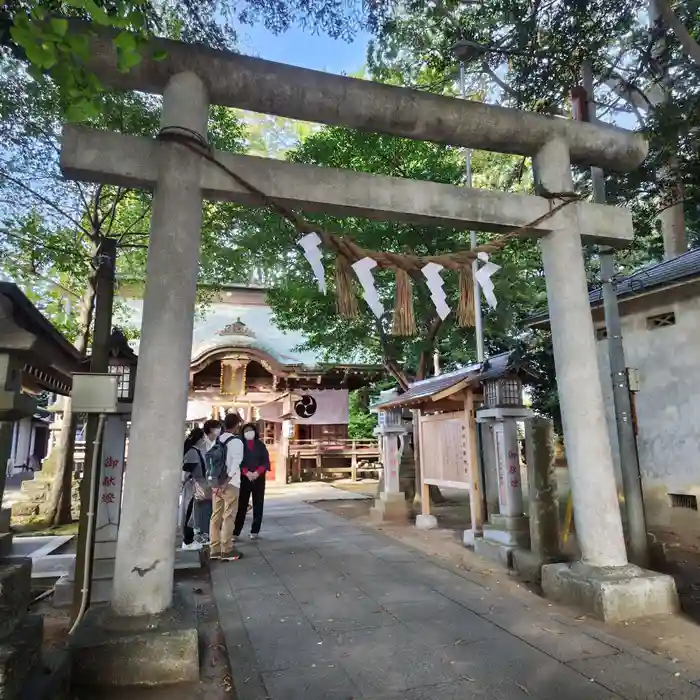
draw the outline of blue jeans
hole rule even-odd
[[[209,534],[210,522],[212,514],[212,500],[194,500],[194,520],[196,529],[198,529],[201,534],[207,535]]]

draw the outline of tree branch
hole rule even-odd
[[[77,228],[86,233],[87,231],[78,220],[75,219],[64,211],[55,203],[37,192],[25,184],[20,180],[9,175],[6,172],[0,171],[0,177],[13,183],[27,192],[37,199],[45,204],[61,216],[68,220]]]
[[[700,66],[700,45],[695,41],[686,28],[671,6],[669,0],[654,0],[658,11],[661,17],[668,28],[672,30],[679,42],[685,54],[689,56],[693,62]]]
[[[482,70],[509,96],[517,100],[521,99],[519,93],[505,83],[491,68],[485,60],[482,64]]]
[[[403,391],[407,391],[410,383],[403,371],[394,360],[390,357],[389,344],[386,335],[379,319],[375,318],[375,327],[379,336],[380,346],[382,350],[383,363],[388,372],[393,376]]]
[[[117,240],[117,245],[119,245],[126,235],[128,235],[133,227],[142,222],[151,212],[152,202],[149,202],[147,206],[143,210],[140,216],[134,221],[122,232]],[[148,231],[142,234],[138,234],[134,233],[134,235],[149,235]]]

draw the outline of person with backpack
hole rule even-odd
[[[210,540],[210,523],[213,510],[212,495],[212,489],[207,480],[205,455],[213,445],[221,432],[221,423],[216,420],[207,420],[202,427],[203,435],[192,447],[192,451],[196,451],[190,461],[194,462],[196,456],[196,463],[192,472],[194,491],[194,505],[193,509],[194,531],[194,541],[203,545],[208,545]]]
[[[213,509],[210,524],[210,558],[225,561],[234,561],[242,556],[233,546],[234,514],[241,484],[241,473],[240,468],[243,457],[243,443],[237,432],[242,419],[236,412],[227,414],[224,420],[224,429],[206,454],[207,480],[212,490]]]
[[[205,437],[204,431],[197,427],[192,430],[187,437],[184,444],[183,471],[183,481],[181,495],[181,525],[183,536],[182,550],[198,550],[202,548],[203,543],[197,535],[196,509],[197,485],[201,485],[203,480],[206,484],[205,473],[205,465],[203,452]]]
[[[243,426],[242,431],[244,452],[241,467],[241,482],[238,509],[235,522],[234,536],[239,537],[243,528],[251,495],[253,502],[253,522],[251,528],[250,539],[258,539],[262,523],[265,488],[265,477],[270,468],[270,460],[267,448],[259,436],[257,426],[251,422]]]

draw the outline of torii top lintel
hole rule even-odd
[[[114,88],[161,94],[172,75],[187,71],[196,73],[207,87],[211,103],[306,121],[345,126],[361,130],[465,147],[533,157],[550,139],[559,138],[568,143],[572,162],[581,165],[592,165],[615,171],[629,171],[640,165],[647,155],[647,143],[639,134],[609,126],[590,124],[437,95],[431,93],[311,70],[170,40],[153,39],[141,48],[142,61],[127,73],[118,71],[112,31],[91,27],[89,68],[107,85]],[[87,25],[75,24],[75,30],[84,31]],[[166,55],[161,61],[153,58],[164,51]]]

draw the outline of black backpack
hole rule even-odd
[[[206,467],[206,476],[208,484],[214,488],[225,486],[230,480],[227,469],[226,456],[227,458],[227,446],[230,441],[234,439],[240,439],[235,436],[231,436],[224,443],[217,438],[211,449],[207,452],[205,457]]]

